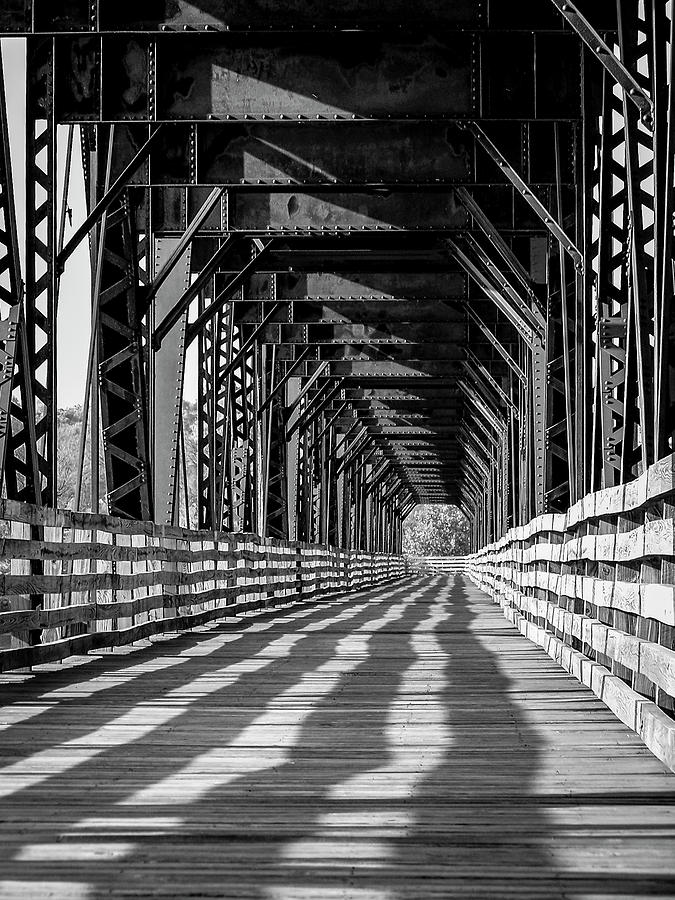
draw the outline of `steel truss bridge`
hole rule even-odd
[[[296,900],[394,900],[427,896],[538,897],[675,896],[675,606],[674,21],[672,0],[419,0],[345,0],[338,4],[291,0],[2,0],[0,34],[26,46],[26,76],[0,64],[0,670],[1,794],[10,805],[0,816],[0,897],[196,896]],[[70,510],[58,509],[57,340],[63,276],[83,245],[90,253],[91,340],[73,334],[71,350],[88,362],[78,465],[92,474]],[[472,554],[460,561],[409,561],[402,556],[402,524],[416,504],[456,504],[472,524]],[[197,480],[188,486],[184,386],[187,354],[197,356]],[[25,93],[25,185],[13,181],[7,94]],[[67,227],[69,187],[76,158],[83,170],[85,201],[75,227]]]

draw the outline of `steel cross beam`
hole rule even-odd
[[[79,245],[106,211],[110,209],[121,196],[128,186],[132,176],[149,156],[152,148],[163,127],[161,123],[155,129],[147,140],[100,200],[96,204],[56,258],[57,272],[62,273],[66,262]]]
[[[493,160],[542,222],[550,233],[556,238],[573,260],[579,272],[583,272],[583,255],[566,233],[561,224],[536,196],[530,187],[521,177],[496,146],[477,122],[471,121],[465,126],[484,150]]]
[[[477,326],[513,372],[522,384],[526,384],[527,377],[522,369],[516,362],[511,355],[489,328],[472,308],[468,302],[466,306],[468,316]]]
[[[324,426],[314,439],[310,442],[309,447],[311,449],[318,443],[334,424],[335,422],[350,405],[350,400],[344,400],[339,406],[337,410],[333,412],[333,416],[329,416]],[[328,403],[325,404],[327,407]]]
[[[538,301],[532,287],[532,282],[529,275],[501,234],[465,186],[457,186],[456,193],[461,202],[497,251],[521,285],[533,304],[537,305]]]
[[[500,422],[497,414],[489,408],[488,404],[482,396],[477,396],[476,392],[471,390],[464,380],[460,378],[459,383],[460,388],[465,394],[470,403],[474,405],[482,414],[497,434],[501,433],[505,426],[505,422]]]
[[[204,290],[219,264],[231,252],[238,240],[238,236],[228,235],[224,242],[214,253],[202,269],[200,274],[156,327],[153,334],[153,345],[156,350],[160,348],[162,341],[189,308],[193,300]]]
[[[602,65],[612,76],[618,85],[622,88],[626,95],[638,108],[643,124],[650,129],[654,127],[654,108],[653,101],[642,88],[636,79],[588,21],[570,0],[550,0]]]
[[[225,192],[224,188],[215,188],[211,193],[190,223],[170,257],[156,275],[145,297],[145,301],[148,306],[155,297],[160,288],[164,283],[180,260],[193,239]]]
[[[290,439],[297,429],[301,427],[306,428],[317,418],[326,405],[332,401],[342,388],[343,379],[340,379],[323,397],[321,396],[325,390],[329,382],[320,389],[308,403],[303,411],[288,427],[285,432],[286,440]],[[315,405],[317,400],[319,400],[318,406],[312,410]]]
[[[535,340],[535,330],[532,324],[528,319],[526,312],[520,304],[515,309],[511,304],[494,285],[489,278],[459,245],[448,238],[448,244],[454,256],[485,292],[489,298],[504,314],[518,331],[525,342],[531,347]]]
[[[203,327],[224,305],[230,298],[234,292],[240,288],[249,276],[259,268],[273,245],[273,239],[265,243],[255,238],[252,242],[258,251],[249,262],[243,268],[224,288],[214,299],[212,303],[197,316],[196,320],[188,325],[187,332],[187,341],[188,345],[197,337]],[[272,316],[267,316],[264,325],[271,320]]]
[[[256,415],[260,417],[272,402],[277,394],[283,389],[302,363],[305,361],[312,351],[312,347],[305,347],[286,372],[271,389],[265,400],[257,411]]]
[[[242,360],[248,350],[258,338],[268,323],[273,317],[281,305],[280,303],[274,303],[272,307],[263,319],[245,340],[227,365],[223,371],[221,376],[224,380],[230,374]]]
[[[540,311],[536,296],[529,285],[525,288],[526,298],[522,297],[520,293],[504,276],[484,247],[471,234],[466,237],[466,242],[472,249],[475,256],[491,277],[497,288],[502,290],[522,312],[531,323],[533,330],[541,335],[545,332],[544,317]]]
[[[479,375],[486,381],[508,409],[518,418],[519,416],[516,406],[504,391],[486,367],[471,350],[468,346],[466,349],[467,355],[465,366],[474,379]]]

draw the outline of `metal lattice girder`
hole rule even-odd
[[[0,318],[0,488],[4,481],[5,462],[10,428],[10,421],[11,403],[15,364],[18,342],[18,331],[21,318],[21,308],[20,303],[15,303],[10,307],[8,315],[4,318]]]
[[[254,362],[253,355],[249,353],[247,359],[233,371],[226,381],[230,395],[228,428],[226,434],[226,444],[229,454],[229,463],[223,476],[228,486],[223,491],[229,498],[228,508],[224,511],[223,524],[228,530],[237,531],[252,530],[251,521],[251,483],[253,475],[252,455],[253,449],[248,424],[250,420],[253,403],[253,394]],[[233,327],[233,337],[230,347],[230,353],[237,350],[241,336]]]
[[[601,130],[596,149],[595,181],[592,185],[597,221],[602,224],[590,249],[596,277],[597,328],[596,367],[594,486],[612,486],[638,474],[654,459],[653,427],[655,419],[652,371],[655,364],[652,347],[660,344],[654,333],[653,225],[655,184],[648,188],[654,160],[650,135],[637,124],[637,111],[616,86],[612,77],[605,71],[603,75]],[[649,54],[649,45],[645,35],[648,25],[638,19],[636,6],[631,5],[621,16],[621,52],[634,60]]]
[[[55,266],[56,224],[55,179],[56,173],[56,139],[54,113],[54,41],[49,38],[32,38],[27,41],[26,174],[26,268],[25,283],[26,367],[29,373],[34,412],[37,460],[40,482],[37,493],[42,503],[54,506],[56,502],[56,272]],[[22,430],[16,438],[24,447],[29,439],[29,432]],[[16,445],[11,448],[14,456],[22,455],[21,447]],[[18,499],[29,499],[20,494]]]
[[[9,122],[6,109],[3,59],[0,47],[0,491],[5,487],[8,498],[41,502],[37,490],[40,480],[38,469],[32,389],[32,382],[26,363],[28,359],[27,338],[23,313],[19,242],[14,201],[9,135]]]
[[[198,346],[198,374],[199,382],[198,405],[198,523],[200,528],[216,529],[222,527],[223,508],[229,503],[229,497],[223,497],[224,482],[223,472],[227,464],[225,447],[229,397],[221,375],[229,357],[229,342],[231,335],[228,308],[209,321],[201,331]]]
[[[284,540],[290,538],[290,527],[289,516],[290,510],[287,471],[287,462],[288,444],[284,436],[283,409],[283,392],[277,392],[272,397],[268,409],[267,433],[268,437],[268,475],[266,491],[266,510],[265,533]],[[281,370],[273,355],[270,353],[270,389],[274,388],[281,380]]]
[[[264,242],[254,239],[251,245],[252,254],[250,259],[244,267],[219,292],[215,293],[211,303],[199,313],[195,321],[190,323],[187,330],[187,344],[191,343],[199,334],[205,323],[209,321],[247,281],[251,273],[259,267],[273,245],[272,241]],[[186,305],[185,295],[180,304],[181,308]],[[163,339],[163,334],[160,328],[156,335]]]
[[[108,508],[111,514],[132,518],[151,519],[153,514],[148,434],[148,400],[144,353],[142,341],[141,288],[147,280],[147,240],[137,232],[135,211],[131,197],[127,193],[118,207],[108,212],[102,234],[102,263],[98,304],[98,349],[102,428],[106,471]]]

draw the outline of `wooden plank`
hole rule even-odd
[[[233,900],[336,900],[483,898],[669,897],[675,884],[675,780],[637,737],[597,697],[509,623],[498,606],[466,580],[434,576],[318,604],[268,612],[266,618],[221,625],[65,665],[48,665],[31,676],[3,676],[0,842],[2,846],[2,890],[8,898],[163,897],[209,896]],[[627,718],[637,709],[638,725],[651,743],[667,740],[667,716],[651,714],[620,680],[561,647],[571,667],[580,667]]]

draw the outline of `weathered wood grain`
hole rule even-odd
[[[202,624],[227,614],[232,603],[253,604],[258,608],[293,597],[307,599],[402,577],[407,569],[401,557],[261,538],[255,535],[191,530],[65,510],[42,509],[4,499],[0,504],[0,642],[0,671],[57,660],[70,654],[111,647],[166,631]],[[32,561],[43,560],[44,570],[31,573]]]
[[[666,898],[675,893],[675,778],[595,695],[513,627],[486,595],[461,578],[429,577],[316,604],[276,610],[226,626],[218,625],[62,665],[48,664],[31,675],[2,676],[0,784],[0,892],[4,900],[79,900],[207,897],[225,900],[442,900],[449,898]],[[627,718],[632,708],[628,686],[557,644]],[[661,741],[665,722],[641,709],[641,730]]]

